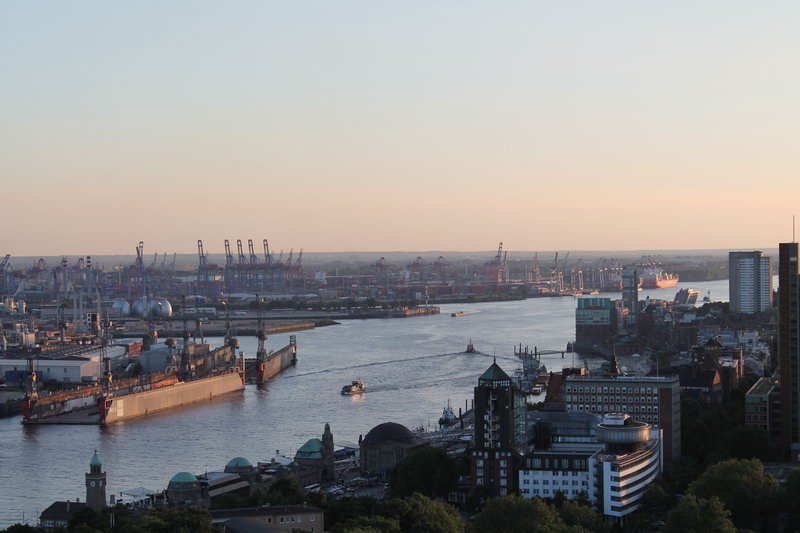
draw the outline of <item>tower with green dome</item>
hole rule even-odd
[[[88,506],[98,512],[106,506],[106,473],[102,471],[102,464],[99,458],[96,449],[90,463],[90,471],[85,474],[86,494],[86,502]]]

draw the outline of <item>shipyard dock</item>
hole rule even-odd
[[[254,360],[246,361],[243,354],[237,355],[238,340],[230,338],[224,346],[211,350],[207,344],[186,343],[179,351],[171,345],[157,345],[152,353],[158,357],[158,350],[167,352],[165,371],[113,380],[109,371],[103,382],[48,395],[39,395],[34,381],[23,403],[23,424],[69,424],[102,425],[144,416],[171,408],[214,399],[218,397],[243,391],[248,380],[248,369],[260,378],[256,382],[263,383],[297,363],[297,347],[293,335],[289,345]]]

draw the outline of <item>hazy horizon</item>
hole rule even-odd
[[[193,253],[199,235],[212,253],[220,253],[224,238],[268,238],[273,248],[328,252],[339,250],[492,250],[501,239],[509,250],[588,250],[763,249],[790,240],[800,187],[798,150],[800,37],[796,29],[800,3],[756,3],[526,2],[489,3],[447,0],[435,3],[194,1],[116,3],[8,0],[0,4],[0,187],[5,231],[0,238],[0,256],[57,255],[66,251],[130,255],[141,239],[148,251]]]

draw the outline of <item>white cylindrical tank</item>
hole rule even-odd
[[[133,316],[142,317],[146,317],[148,313],[146,302],[142,299],[138,299],[133,302],[132,308],[132,312]]]
[[[150,301],[150,315],[154,317],[163,318],[168,318],[172,316],[172,307],[169,301],[165,298],[157,298]]]
[[[124,299],[120,298],[113,301],[112,309],[115,309],[120,317],[126,317],[130,316],[131,312],[131,307],[129,303]]]

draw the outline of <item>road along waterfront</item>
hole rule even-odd
[[[378,422],[395,421],[411,427],[435,425],[448,398],[458,410],[470,396],[479,376],[491,363],[493,355],[508,373],[520,366],[513,354],[514,343],[543,349],[563,349],[574,336],[575,298],[534,298],[521,301],[442,305],[441,314],[411,318],[343,321],[340,325],[297,332],[298,363],[261,389],[248,385],[245,392],[106,426],[22,426],[19,416],[0,420],[0,528],[25,519],[33,524],[38,513],[55,500],[85,498],[84,475],[95,448],[108,474],[109,495],[140,486],[153,491],[164,490],[170,477],[180,471],[201,472],[222,469],[230,458],[244,456],[253,462],[269,460],[277,452],[291,456],[307,439],[321,435],[325,423],[330,423],[336,442],[353,444]],[[698,289],[703,296],[710,289],[714,300],[727,300],[727,280],[679,285]],[[368,392],[359,396],[341,396],[341,386],[359,378],[366,383]],[[541,360],[551,371],[573,362],[554,354]],[[642,291],[641,297],[673,298],[677,288]],[[256,355],[257,339],[242,337],[241,348],[250,358]],[[274,349],[288,344],[288,334],[270,336],[268,346]],[[470,338],[480,354],[463,354]],[[462,310],[465,316],[451,318],[451,313]],[[222,338],[211,338],[212,345],[221,345]]]

